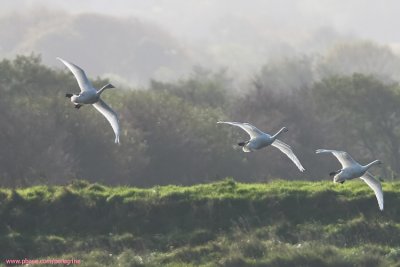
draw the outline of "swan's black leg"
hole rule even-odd
[[[74,108],[75,107],[77,109],[78,109],[83,105],[78,104],[75,104]]]
[[[342,181],[338,182],[342,184],[346,181],[345,180]]]

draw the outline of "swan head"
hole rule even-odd
[[[105,87],[104,85],[102,89],[107,89],[116,88],[111,84],[106,84]]]
[[[107,84],[105,85],[100,89],[97,91],[97,95],[100,96],[103,91],[107,89],[116,88],[111,84]]]
[[[285,127],[284,127],[280,130],[283,132],[288,132],[288,129]]]

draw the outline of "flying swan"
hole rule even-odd
[[[63,64],[67,66],[69,70],[73,73],[77,81],[81,91],[79,94],[75,94],[67,93],[66,97],[70,98],[71,102],[74,104],[75,108],[79,109],[82,105],[87,104],[91,104],[107,119],[111,126],[115,134],[115,143],[119,143],[120,128],[118,116],[100,97],[101,94],[105,89],[114,88],[113,84],[108,84],[104,86],[100,89],[96,90],[88,79],[84,71],[79,67],[74,64],[67,61],[61,58],[57,57]]]
[[[284,127],[275,134],[276,135],[271,136],[268,134],[263,132],[254,126],[248,123],[232,122],[228,122],[220,121],[216,123],[223,124],[227,124],[239,127],[248,133],[250,137],[250,140],[243,142],[238,143],[239,146],[241,146],[244,152],[249,152],[257,150],[271,145],[277,148],[287,156],[291,159],[301,172],[305,171],[305,170],[298,159],[292,151],[290,146],[283,142],[277,139],[280,134],[289,130]]]
[[[356,178],[361,178],[374,192],[377,199],[380,210],[384,210],[384,203],[382,187],[380,182],[371,175],[367,170],[374,165],[379,165],[382,161],[376,160],[364,166],[355,161],[347,152],[341,151],[321,149],[317,149],[315,153],[331,153],[338,159],[342,166],[342,169],[330,173],[330,176],[333,176],[333,181],[337,183],[343,183],[347,180],[350,180]]]

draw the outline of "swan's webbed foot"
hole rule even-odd
[[[78,109],[83,106],[80,104],[75,104],[74,108],[75,107],[77,109]]]
[[[249,141],[244,141],[246,142],[241,142],[237,144],[242,147],[246,145]]]
[[[345,181],[344,179],[343,181],[339,181],[339,183],[343,184]]]
[[[68,93],[65,95],[67,98],[70,98],[74,95],[69,93]]]
[[[339,170],[329,173],[330,176],[334,176],[340,172],[342,170]]]

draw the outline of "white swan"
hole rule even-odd
[[[114,86],[110,84],[103,86],[100,90],[96,90],[88,79],[84,71],[79,67],[74,64],[67,61],[63,59],[58,57],[57,59],[67,66],[69,70],[73,73],[77,81],[81,91],[79,94],[73,94],[67,93],[66,97],[70,98],[72,103],[74,104],[75,108],[79,109],[82,105],[87,104],[91,104],[107,119],[111,126],[115,134],[115,143],[119,143],[120,128],[118,116],[100,97],[101,94],[105,89],[114,88]]]
[[[321,149],[317,149],[315,153],[331,153],[338,159],[342,166],[342,169],[330,173],[330,176],[333,176],[334,182],[343,183],[347,180],[356,178],[360,178],[367,183],[369,187],[373,190],[377,199],[380,210],[383,210],[384,204],[383,193],[381,183],[377,180],[367,171],[371,166],[381,164],[382,161],[376,160],[364,166],[355,161],[347,152],[341,151]]]
[[[249,152],[263,148],[271,145],[277,148],[291,159],[301,172],[305,171],[305,170],[298,159],[292,151],[290,146],[283,142],[277,139],[280,134],[289,131],[284,127],[280,130],[274,135],[272,136],[268,134],[263,132],[254,126],[248,123],[232,122],[226,122],[220,121],[216,123],[223,124],[227,124],[240,127],[249,134],[250,140],[243,142],[239,143],[238,145],[243,147],[243,152]]]

